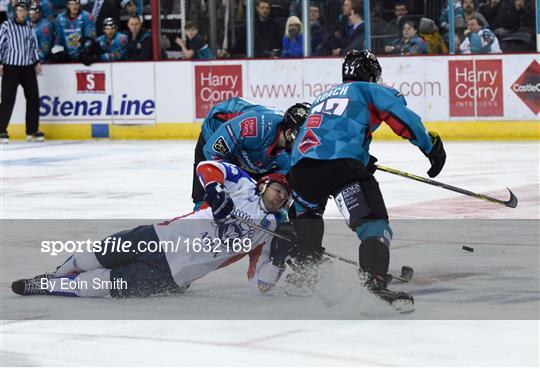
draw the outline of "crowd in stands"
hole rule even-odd
[[[152,38],[142,15],[151,14],[148,0],[109,0],[29,0],[29,20],[33,25],[40,48],[41,62],[78,61],[88,64],[97,61],[135,60],[152,60]],[[364,6],[360,0],[311,0],[308,21],[302,20],[302,0],[255,0],[254,38],[255,58],[302,58],[304,47],[304,30],[309,26],[311,54],[315,56],[332,56],[344,55],[350,50],[364,48],[365,37]],[[499,53],[505,51],[534,51],[534,0],[454,0],[454,44],[456,53]],[[427,11],[423,0],[394,1],[371,1],[370,13],[372,50],[378,53],[402,55],[427,54],[445,54],[449,52],[449,3],[443,0],[433,1],[438,5]],[[185,24],[177,27],[167,35],[163,27],[160,39],[161,58],[206,59],[246,56],[246,29],[245,22],[246,0],[229,0],[234,6],[223,11],[227,2],[217,2],[218,46],[214,51],[209,47],[208,0],[190,0],[182,10],[186,12],[176,20],[185,19]],[[0,0],[0,22],[13,16],[13,6],[21,0]],[[163,15],[180,13],[179,0],[160,0]]]

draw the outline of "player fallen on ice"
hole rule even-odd
[[[239,166],[256,179],[267,173],[275,172],[285,174],[289,168],[289,154],[300,126],[304,123],[309,107],[308,103],[298,103],[288,108],[284,115],[280,110],[256,104],[239,97],[233,97],[213,107],[203,122],[200,135],[195,148],[194,171],[192,197],[196,209],[203,203],[204,191],[196,177],[195,169],[199,162],[206,160],[223,160]]]
[[[406,139],[419,148],[432,164],[427,174],[434,178],[442,170],[446,157],[441,138],[434,132],[427,132],[419,116],[407,108],[405,99],[397,90],[377,83],[381,77],[382,69],[375,55],[367,50],[351,50],[344,58],[342,69],[343,83],[322,94],[313,102],[306,122],[301,128],[291,153],[291,169],[288,174],[295,201],[291,214],[298,236],[299,243],[297,260],[304,270],[310,270],[307,266],[320,264],[324,250],[322,243],[324,228],[323,215],[329,196],[333,197],[348,225],[358,236],[361,242],[359,248],[359,262],[361,269],[367,276],[367,288],[389,303],[399,302],[412,308],[413,299],[411,294],[388,291],[384,278],[388,272],[390,256],[389,248],[393,233],[389,225],[387,210],[378,183],[374,177],[376,159],[368,154],[373,133],[383,120],[398,135]],[[298,285],[310,280],[299,274],[286,279]]]
[[[207,206],[189,214],[157,224],[140,226],[133,229],[117,233],[103,240],[102,245],[108,240],[131,241],[129,249],[101,252],[87,251],[73,254],[52,273],[13,282],[12,291],[20,295],[56,295],[86,297],[110,296],[119,298],[132,297],[142,297],[162,293],[183,291],[194,281],[213,271],[226,266],[248,255],[249,259],[248,279],[255,290],[264,293],[274,286],[285,269],[285,260],[295,251],[296,237],[291,224],[287,220],[287,211],[290,204],[290,188],[284,175],[278,174],[266,174],[256,183],[247,173],[232,164],[208,161],[198,164],[197,173],[205,189]],[[179,247],[170,246],[155,252],[144,251],[136,245],[172,241],[173,245],[179,241]],[[284,240],[249,225],[246,221],[257,223],[289,239]]]

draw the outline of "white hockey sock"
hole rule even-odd
[[[100,297],[109,296],[111,284],[110,281],[110,269],[100,268],[69,277],[49,278],[47,289],[51,295],[57,295],[77,297]]]
[[[60,265],[57,269],[54,274],[56,276],[65,276],[69,274],[78,273],[86,271],[95,270],[93,269],[104,268],[98,261],[94,253],[92,252],[73,253],[62,265]]]

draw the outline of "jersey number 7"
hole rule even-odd
[[[311,114],[316,113],[320,113],[324,114],[341,116],[345,111],[347,107],[349,102],[349,98],[330,98],[327,100],[322,102],[311,108]]]

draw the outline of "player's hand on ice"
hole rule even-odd
[[[376,165],[375,164],[378,160],[377,158],[371,155],[370,156],[369,161],[366,167],[366,169],[370,174],[374,174],[374,173],[377,169]]]
[[[273,241],[271,245],[271,256],[273,265],[274,265],[281,269],[285,269],[285,264],[287,260],[296,256],[298,252],[297,249],[298,241],[298,237],[294,228],[293,224],[290,222],[284,222],[278,226],[276,232],[285,238],[274,237]]]
[[[227,221],[230,217],[235,208],[235,206],[233,201],[226,190],[223,184],[218,182],[210,182],[205,188],[206,193],[204,199],[208,203],[212,209],[213,216],[216,223],[221,224]]]
[[[430,131],[428,133],[431,139],[432,145],[433,145],[432,149],[429,153],[425,154],[428,158],[431,164],[431,168],[428,170],[427,174],[432,178],[437,176],[441,171],[444,166],[446,159],[446,155],[441,138],[436,132]]]

